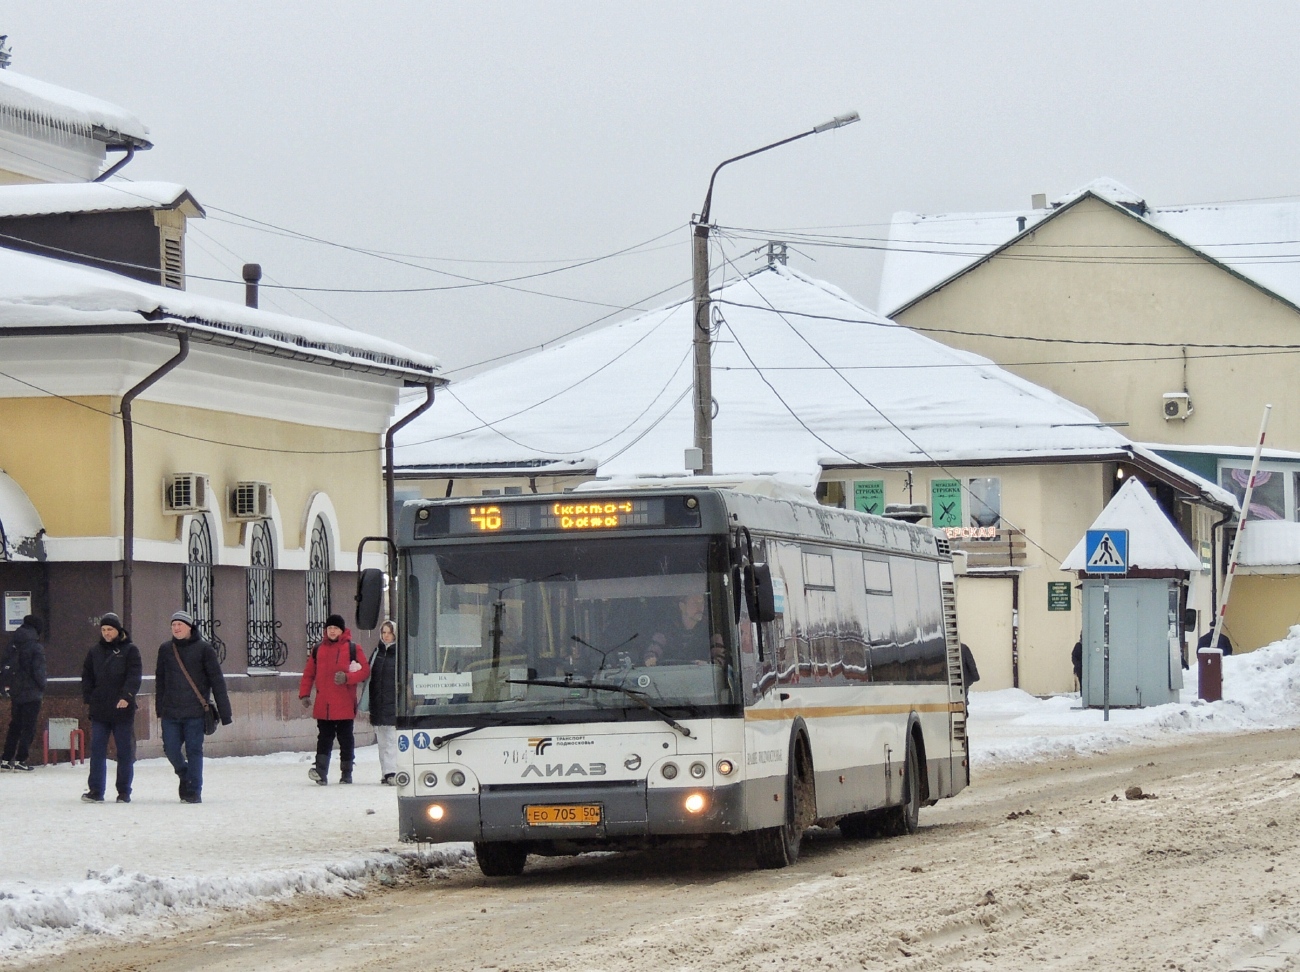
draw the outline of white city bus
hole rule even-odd
[[[530,855],[650,846],[717,835],[743,835],[761,867],[782,867],[796,860],[806,827],[838,825],[845,838],[913,832],[920,806],[956,794],[969,780],[969,769],[951,557],[940,533],[916,525],[733,488],[701,486],[406,503],[399,519],[398,795],[401,839],[421,842],[471,841],[485,875],[518,875]]]

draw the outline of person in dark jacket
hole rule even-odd
[[[13,634],[3,665],[3,684],[11,701],[11,717],[0,761],[0,770],[29,771],[33,768],[27,763],[31,743],[34,736],[47,680],[44,648],[38,639],[44,627],[38,617],[29,614],[23,618],[22,624]]]
[[[192,617],[183,610],[171,616],[172,638],[159,647],[156,668],[155,708],[160,721],[164,751],[179,779],[179,796],[182,803],[197,804],[202,802],[205,709],[214,697],[221,725],[230,725],[232,721],[231,705],[216,651],[197,631]]]
[[[1079,687],[1082,692],[1083,654],[1082,634],[1071,651],[1071,659],[1074,675]]]
[[[969,701],[970,686],[979,681],[980,677],[973,654],[965,643],[960,643],[960,650],[962,666],[962,675],[964,698],[968,709]]]
[[[136,699],[142,682],[142,662],[139,650],[132,642],[119,617],[111,612],[100,618],[101,640],[87,653],[82,672],[82,695],[89,708],[91,726],[90,763],[88,790],[82,796],[83,802],[102,803],[105,795],[107,750],[110,736],[115,740],[117,760],[116,780],[117,802],[130,803],[135,751],[134,718],[137,707]]]
[[[1226,633],[1221,631],[1218,640],[1217,646],[1224,656],[1229,656],[1233,654],[1233,647],[1231,642]],[[1198,641],[1198,651],[1209,649],[1211,641],[1213,638],[1213,628],[1201,636]]]
[[[318,739],[315,765],[309,771],[309,778],[319,785],[326,785],[331,752],[336,737],[340,748],[341,783],[351,784],[355,750],[354,729],[359,687],[369,677],[369,663],[364,653],[353,642],[345,621],[340,615],[334,614],[326,618],[325,636],[321,643],[310,652],[300,684],[300,698],[304,707],[311,705],[311,691],[315,688],[313,715],[318,725]]]
[[[370,679],[368,684],[370,721],[375,730],[381,768],[381,784],[393,786],[396,773],[397,735],[395,726],[396,716],[396,631],[394,622],[385,619],[380,628],[380,642],[370,658]]]

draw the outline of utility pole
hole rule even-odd
[[[700,453],[700,465],[696,473],[702,475],[713,475],[713,447],[712,424],[714,404],[711,383],[711,303],[709,285],[709,260],[708,249],[711,226],[709,221],[713,188],[718,172],[726,165],[812,135],[849,125],[859,120],[857,111],[837,117],[800,134],[781,140],[723,161],[713,170],[702,209],[692,221],[692,269],[694,293],[693,340],[694,362],[694,446]]]

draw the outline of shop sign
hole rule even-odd
[[[931,480],[931,499],[932,525],[937,528],[958,528],[963,527],[961,484],[957,479]]]
[[[1072,583],[1068,581],[1054,581],[1047,584],[1048,603],[1048,611],[1071,611]]]
[[[883,515],[885,503],[884,480],[873,480],[871,481],[855,481],[853,498],[855,511],[878,515]]]

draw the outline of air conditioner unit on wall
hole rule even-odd
[[[1163,414],[1166,421],[1179,420],[1186,421],[1194,411],[1189,394],[1185,392],[1172,392],[1163,394]]]
[[[271,497],[271,485],[267,483],[246,481],[235,483],[230,492],[229,515],[234,520],[253,520],[264,519],[270,517]]]
[[[164,511],[169,514],[185,514],[207,510],[209,506],[210,485],[208,476],[195,473],[176,473],[169,476],[165,482],[164,497]]]

